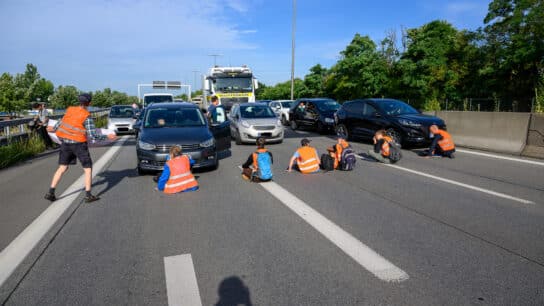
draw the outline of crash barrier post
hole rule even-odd
[[[498,152],[521,155],[525,147],[527,140],[527,133],[531,117],[531,113],[493,112],[474,112],[452,111],[437,111],[436,115],[445,120],[448,130],[452,135],[456,144],[465,147]]]
[[[522,153],[523,156],[538,158],[544,158],[544,114],[531,114],[529,129],[528,129],[526,145]]]
[[[29,117],[30,118],[25,118],[12,120],[0,121],[0,146],[6,145],[13,141],[22,140],[28,138],[30,131],[28,124],[34,119]],[[99,118],[105,116],[107,116],[109,112],[109,108],[107,109],[103,109],[91,111],[91,116],[94,118]],[[63,115],[54,115],[49,117],[56,120],[61,119]]]

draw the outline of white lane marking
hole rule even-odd
[[[540,162],[531,160],[524,159],[511,157],[492,154],[480,152],[469,150],[460,149],[456,149],[456,152],[458,152],[470,154],[492,158],[505,160],[518,162],[523,163],[531,164],[535,165],[544,166],[544,162]]]
[[[299,134],[308,135],[312,133],[306,131],[296,130],[295,133]]]
[[[72,205],[74,200],[80,195],[84,185],[84,175],[81,175],[60,197],[60,199],[54,202],[44,211],[13,240],[0,254],[0,287],[5,283],[10,276],[39,242],[49,231],[57,221]],[[122,146],[128,138],[126,136],[121,138],[121,142],[116,143],[97,161],[93,167],[93,177],[102,170],[109,161]]]
[[[202,304],[191,254],[185,254],[181,255],[164,257],[164,262],[166,285],[167,289],[168,305],[171,306],[201,306]]]
[[[274,182],[267,182],[259,184],[265,189],[309,224],[363,267],[380,279],[387,282],[399,282],[407,280],[409,278],[408,274],[393,264],[334,223],[325,217],[285,189]]]
[[[404,171],[418,175],[430,178],[451,184],[473,190],[477,191],[498,197],[507,199],[511,200],[525,204],[535,204],[534,202],[505,194],[486,189],[470,185],[456,181],[448,179],[443,178],[429,174],[414,170],[398,166],[397,165],[385,164],[387,166]]]

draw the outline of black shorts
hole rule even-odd
[[[63,142],[60,148],[59,161],[59,165],[63,165],[76,164],[76,158],[79,160],[83,168],[92,168],[92,162],[89,151],[87,143],[76,143],[72,144]]]

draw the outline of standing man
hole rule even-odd
[[[215,95],[211,97],[211,104],[208,108],[207,113],[208,118],[212,119],[212,114],[215,109],[216,109],[219,104],[219,100],[217,96],[216,97]]]
[[[61,178],[68,168],[70,164],[74,164],[77,158],[80,162],[84,170],[85,178],[85,202],[89,203],[98,200],[99,198],[91,194],[92,176],[92,162],[87,144],[88,140],[104,140],[106,136],[96,134],[94,121],[87,109],[90,104],[92,99],[90,94],[85,93],[78,96],[80,106],[70,106],[61,120],[53,127],[48,128],[50,132],[55,132],[61,142],[59,157],[59,166],[53,177],[49,190],[45,195],[45,199],[52,201],[56,201],[55,189]],[[113,140],[117,139],[116,135],[111,134],[107,136],[108,139]]]
[[[49,136],[47,131],[47,127],[49,119],[49,115],[44,103],[38,102],[33,104],[34,109],[38,110],[38,115],[34,119],[34,126],[35,130],[43,140],[47,148],[53,147],[53,143]]]

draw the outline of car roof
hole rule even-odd
[[[323,98],[300,98],[295,101],[313,102],[318,101],[330,100],[335,101],[335,100],[331,98],[327,98],[325,97]]]
[[[362,101],[369,102],[373,102],[379,104],[379,103],[398,102],[407,103],[405,102],[400,100],[389,98],[367,98],[365,99],[357,99],[349,101],[345,101],[348,102]]]
[[[268,106],[268,104],[257,102],[249,102],[245,103],[240,103],[239,106],[256,106],[254,105]]]
[[[198,108],[198,106],[192,103],[186,102],[166,102],[162,103],[153,103],[146,107],[146,109],[150,109],[162,107],[174,107],[193,108]]]

